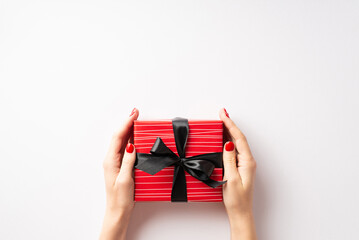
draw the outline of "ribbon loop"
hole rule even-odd
[[[213,163],[203,160],[188,160],[184,162],[185,170],[192,176],[199,180],[203,181],[209,179],[209,178],[213,171],[215,167]]]
[[[165,144],[160,137],[157,137],[157,138],[150,151],[153,155],[170,155],[178,157],[177,156],[177,155],[170,150]]]

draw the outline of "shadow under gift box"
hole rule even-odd
[[[186,157],[215,152],[223,152],[223,122],[220,120],[189,120],[189,132],[185,152]],[[174,170],[174,166],[170,166],[153,175],[149,174],[138,169],[135,169],[134,178],[135,176],[135,201],[171,201],[171,194]],[[175,142],[172,124],[172,120],[164,120],[148,121],[136,120],[134,123],[134,144],[138,153],[149,153],[157,137],[161,138],[168,148],[178,155]],[[215,188],[210,187],[204,183],[185,172],[187,188],[187,196],[188,202],[219,202],[223,201],[222,194],[222,185]],[[215,168],[210,178],[217,181],[222,181],[223,177],[223,168]]]

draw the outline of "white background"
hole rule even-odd
[[[89,0],[45,1],[0,0],[0,239],[97,239],[101,227],[105,201],[102,164],[113,131],[118,128],[134,107],[140,108],[140,119],[172,118],[178,116],[196,119],[218,119],[218,109],[224,106],[246,135],[258,164],[255,198],[255,215],[259,239],[271,240],[336,239],[359,239],[358,224],[359,151],[358,147],[359,33],[359,1],[324,0],[222,1],[203,0],[177,1],[93,1]],[[175,204],[167,203],[136,204],[128,235],[129,240],[229,239],[229,227],[222,203]]]

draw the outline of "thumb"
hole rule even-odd
[[[229,141],[225,143],[223,151],[223,155],[224,175],[224,180],[232,179],[236,177],[239,177],[239,174],[237,170],[237,164],[236,153],[235,148],[233,142]]]
[[[132,178],[133,169],[136,158],[136,153],[134,145],[132,143],[128,143],[123,157],[120,169],[119,176],[122,179],[128,179]]]

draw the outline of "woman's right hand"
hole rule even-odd
[[[230,118],[225,109],[221,109],[220,113],[220,117],[224,124],[226,130],[228,131],[230,139],[225,143],[223,153],[224,175],[223,179],[228,181],[223,186],[223,200],[229,218],[231,229],[231,239],[235,240],[239,239],[244,240],[252,240],[256,239],[256,236],[254,220],[252,209],[253,192],[256,167],[256,163],[252,155],[245,136]]]

